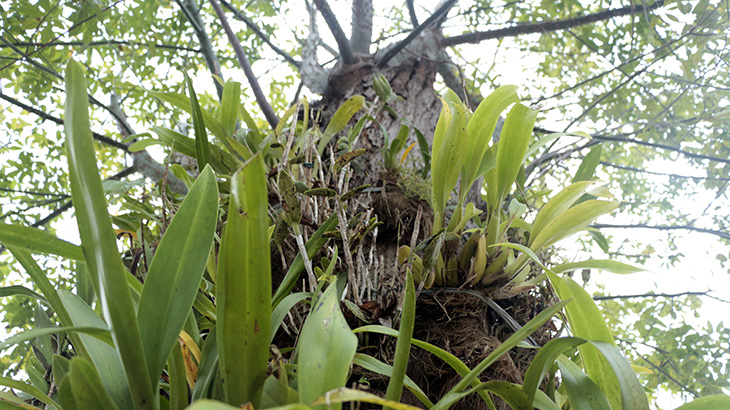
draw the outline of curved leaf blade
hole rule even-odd
[[[214,173],[210,167],[206,167],[197,179],[174,216],[159,245],[150,266],[140,298],[137,317],[148,363],[151,381],[158,377],[168,357],[189,314],[199,288],[213,241],[217,222],[217,213],[218,191]]]
[[[310,404],[330,390],[344,387],[347,381],[347,376],[357,348],[357,338],[349,327],[339,307],[339,296],[337,290],[337,280],[329,285],[327,289],[317,301],[310,314],[307,318],[302,329],[297,349],[298,359],[298,384],[301,403]],[[342,404],[337,403],[331,407],[336,410],[340,409]],[[316,409],[324,409],[328,407],[323,404]]]
[[[157,401],[149,374],[136,316],[123,268],[116,246],[116,237],[112,228],[96,161],[92,136],[89,126],[88,99],[85,80],[81,65],[72,60],[68,63],[65,75],[66,87],[66,101],[64,125],[68,155],[68,164],[72,195],[84,255],[96,289],[117,350],[123,361],[135,405],[139,409],[154,409]]]

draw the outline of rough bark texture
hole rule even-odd
[[[394,92],[403,98],[389,105],[402,117],[398,118],[385,111],[381,111],[376,118],[386,131],[391,139],[396,136],[404,118],[422,132],[430,142],[441,108],[441,102],[433,87],[437,70],[435,64],[428,60],[415,58],[407,60],[398,66],[376,69],[374,57],[361,58],[356,65],[337,67],[330,76],[327,90],[319,106],[323,110],[324,118],[329,118],[342,103],[352,96],[360,94],[370,101],[375,100],[376,95],[372,85],[373,76],[378,73],[383,74],[388,79]],[[383,157],[380,150],[384,145],[383,131],[376,123],[365,128],[359,140],[358,147],[367,149],[369,154],[363,157],[356,167],[363,171],[361,183],[373,183],[379,179],[383,170]],[[406,145],[416,142],[415,134],[411,133]],[[408,158],[419,159],[419,155],[414,153]]]

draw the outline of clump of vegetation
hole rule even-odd
[[[472,113],[451,92],[446,94],[430,157],[432,230],[425,238],[412,231],[413,249],[401,246],[395,270],[373,282],[371,261],[384,260],[384,253],[368,257],[382,221],[357,198],[367,194],[369,185],[348,186],[353,177],[350,165],[366,152],[349,142],[337,153],[327,143],[345,129],[365,99],[355,96],[335,113],[324,131],[288,112],[271,135],[260,131],[241,105],[239,84],[227,81],[217,116],[202,109],[188,80],[189,96],[157,92],[156,97],[187,110],[191,114],[194,138],[158,126],[155,141],[198,160],[195,178],[178,165],[170,168],[189,190],[182,200],[167,195],[165,201],[174,201],[174,217],[160,225],[158,239],[130,213],[113,219],[144,255],[132,264],[145,264],[144,275],[133,276],[134,268],[122,264],[95,159],[89,126],[87,87],[81,64],[71,61],[66,70],[66,139],[72,196],[83,245],[75,246],[38,229],[15,225],[0,225],[0,238],[26,270],[41,293],[29,293],[41,302],[39,326],[4,341],[3,346],[29,341],[35,346],[27,368],[29,381],[2,381],[20,394],[4,394],[1,401],[9,408],[108,409],[231,409],[246,406],[275,409],[339,408],[343,402],[361,401],[398,409],[414,408],[400,402],[404,386],[428,409],[446,409],[473,393],[489,408],[495,408],[490,392],[514,408],[578,408],[589,401],[591,408],[648,408],[646,396],[629,363],[622,357],[590,296],[571,279],[557,273],[589,267],[628,272],[634,268],[611,261],[592,260],[547,268],[537,254],[618,204],[585,196],[607,196],[604,191],[588,191],[594,181],[576,181],[548,201],[531,224],[520,218],[525,206],[517,198],[503,208],[527,152],[551,137],[529,143],[535,112],[520,104],[513,87],[499,89]],[[424,288],[480,285],[483,300],[498,292],[511,296],[549,280],[559,300],[530,314],[525,325],[510,323],[511,333],[470,367],[442,348],[415,338],[418,294]],[[521,344],[537,348],[530,336],[562,311],[571,336],[547,340],[525,369],[522,381],[478,380],[483,371]],[[413,345],[438,357],[463,377],[434,401],[405,374]],[[76,293],[55,289],[31,253],[56,255],[76,261]],[[353,364],[388,378],[383,396],[347,387]],[[396,336],[391,365],[361,351],[360,334]],[[486,219],[465,197],[473,182],[484,175],[487,192]],[[487,144],[498,115],[512,103],[499,143]],[[274,290],[271,245],[279,251],[283,276]],[[399,328],[364,323],[352,329],[345,312],[367,322],[385,318]],[[448,221],[443,218],[451,193],[460,179],[455,210]],[[241,119],[251,127],[244,136],[236,131]],[[418,216],[407,223],[420,224],[425,204],[420,202]],[[282,326],[292,335],[275,339]],[[508,235],[509,229],[525,230],[525,235]],[[543,267],[544,273],[532,272],[530,263]],[[554,382],[558,368],[562,376],[559,388]],[[393,152],[398,153],[405,144],[398,142]],[[469,220],[478,228],[465,229]],[[540,388],[547,375],[550,383]]]

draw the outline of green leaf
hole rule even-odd
[[[299,400],[298,392],[286,384],[286,380],[283,381],[278,379],[273,375],[270,375],[266,380],[262,397],[261,404],[261,408],[268,408],[293,404],[298,404]]]
[[[205,123],[199,103],[191,80],[186,74],[185,76],[190,99],[193,124],[195,136],[196,157],[199,170],[203,170],[210,161],[210,151],[207,133],[205,129]]]
[[[561,337],[550,341],[541,348],[530,364],[523,380],[523,389],[525,393],[532,401],[540,384],[543,380],[546,374],[557,358],[567,350],[585,343],[585,339],[569,337]]]
[[[589,259],[584,261],[555,265],[551,270],[556,274],[583,269],[594,269],[621,274],[630,274],[644,271],[644,269],[616,261],[610,260]]]
[[[724,395],[713,395],[709,396],[698,398],[689,403],[682,405],[675,410],[725,410],[730,409],[730,396]]]
[[[304,323],[297,348],[298,366],[297,380],[300,397],[300,402],[307,404],[312,402],[329,391],[345,386],[350,367],[352,363],[358,343],[357,338],[350,329],[339,307],[339,295],[337,291],[337,282],[335,279],[318,300]],[[335,410],[339,410],[342,406],[338,403],[330,407]],[[321,405],[314,408],[325,409],[329,406]]]
[[[167,102],[180,109],[192,115],[192,104],[189,98],[182,94],[171,92],[157,92],[148,90],[147,92],[151,95],[165,102]],[[223,140],[226,135],[225,130],[220,121],[207,111],[201,111],[202,117],[205,127],[211,131],[217,138]]]
[[[57,255],[69,259],[80,261],[84,261],[84,255],[81,247],[59,239],[49,232],[36,228],[0,223],[0,243],[7,247],[11,245],[17,248],[23,248],[32,253],[39,253],[47,255]]]
[[[566,307],[565,312],[570,329],[574,336],[593,341],[602,341],[614,344],[613,337],[592,297],[585,292],[577,283],[568,277],[561,278],[549,271],[545,271],[560,299],[565,300],[571,299],[575,301]],[[579,349],[586,373],[598,385],[608,398],[613,408],[621,408],[621,394],[618,381],[610,366],[605,359],[593,345],[581,345]]]
[[[75,404],[80,410],[103,409],[119,409],[106,392],[101,383],[98,375],[93,365],[88,360],[78,357],[71,360],[70,369],[68,376]]]
[[[501,397],[512,409],[519,410],[533,410],[532,400],[527,397],[523,391],[521,385],[504,381],[491,381],[482,384],[483,388]]]
[[[271,325],[270,342],[272,342],[280,326],[290,309],[300,302],[312,296],[311,293],[305,292],[297,292],[287,296],[272,310],[271,319]]]
[[[316,400],[313,404],[318,408],[338,409],[341,408],[341,403],[348,402],[363,402],[381,405],[385,408],[393,408],[399,410],[417,410],[420,408],[406,404],[388,400],[367,392],[345,388],[339,388],[339,389],[329,392]]]
[[[8,338],[1,342],[0,343],[0,350],[5,349],[16,344],[33,340],[38,337],[63,332],[79,332],[91,335],[111,345],[112,341],[109,334],[109,330],[105,328],[93,327],[78,327],[74,326],[70,327],[61,327],[52,326],[48,327],[39,327],[24,331]]]
[[[352,363],[365,369],[385,376],[391,378],[393,371],[393,367],[376,359],[371,356],[359,353],[356,353]],[[406,388],[428,408],[432,408],[433,404],[419,386],[418,386],[406,375],[404,379],[404,384]]]
[[[434,231],[441,229],[443,222],[443,214],[446,203],[457,181],[468,150],[467,143],[468,136],[466,131],[467,119],[466,109],[451,90],[447,90],[442,101],[443,107],[434,134],[431,161],[432,193],[432,201],[434,209]]]
[[[98,293],[106,320],[111,329],[115,345],[124,365],[136,409],[155,409],[157,401],[153,389],[154,385],[150,379],[135,312],[121,260],[117,251],[116,239],[107,210],[94,150],[94,145],[89,124],[86,84],[81,65],[71,59],[66,70],[66,106],[64,123],[72,197],[87,265]]]
[[[544,229],[538,232],[533,232],[533,236],[530,240],[530,249],[537,250],[549,246],[558,241],[579,231],[596,218],[604,214],[609,213],[616,209],[621,203],[616,201],[589,200],[575,206],[556,216],[552,221],[548,222]]]
[[[218,264],[216,301],[217,305],[217,336],[221,370],[228,403],[239,406],[249,402],[258,407],[267,370],[271,313],[271,274],[268,232],[268,198],[265,166],[261,154],[257,154],[237,172],[232,177],[228,219],[223,233]]]
[[[148,139],[142,139],[135,142],[128,147],[128,152],[136,152],[145,150],[148,146],[160,145],[161,143],[160,141],[155,139],[150,138]]]
[[[613,341],[607,342],[589,340],[588,342],[596,348],[601,354],[612,370],[618,381],[621,394],[621,402],[622,408],[627,408],[641,410],[649,410],[649,405],[648,400],[645,392],[636,374],[629,363],[624,357],[615,345]],[[588,370],[588,365],[586,362],[586,367]]]
[[[55,401],[49,397],[47,393],[45,393],[31,385],[21,381],[17,381],[9,378],[4,377],[0,377],[0,386],[2,386],[17,390],[27,394],[39,401],[47,405],[54,406],[58,409],[61,409],[61,406]],[[0,397],[0,402],[4,401]]]
[[[521,167],[530,141],[535,120],[538,112],[519,103],[514,105],[508,114],[503,125],[501,136],[498,145],[496,162],[497,182],[497,204],[501,203],[509,191],[517,176]]]
[[[296,284],[302,271],[304,270],[304,263],[301,254],[297,254],[285,276],[274,295],[272,299],[272,306],[275,307],[290,293]],[[337,216],[334,212],[310,237],[305,246],[309,258],[312,258],[322,247],[328,239],[321,236],[326,232],[332,231],[338,222]]]
[[[598,145],[590,150],[588,154],[586,154],[581,163],[573,178],[573,182],[583,181],[587,181],[593,179],[594,174],[597,167],[600,161],[602,150],[602,145]]]
[[[186,408],[189,410],[240,410],[240,407],[236,407],[214,400],[204,399],[195,402]],[[311,407],[298,403],[277,407],[271,408],[266,409],[268,410],[311,410]]]
[[[208,397],[208,393],[215,378],[219,376],[218,371],[218,367],[219,359],[217,347],[217,330],[214,326],[210,331],[202,346],[201,355],[201,361],[198,367],[198,375],[195,386],[191,395],[191,401],[199,400]]]
[[[571,409],[582,410],[611,410],[612,408],[606,396],[601,390],[576,364],[569,360],[564,356],[558,356],[557,359],[558,366],[561,372],[561,378],[566,390]]]
[[[393,370],[388,385],[385,397],[389,401],[400,402],[406,369],[410,356],[410,350],[415,320],[416,303],[415,288],[413,281],[413,277],[410,269],[406,269],[405,288],[399,332],[396,344],[394,357]]]
[[[519,98],[516,91],[518,87],[510,85],[505,86],[501,86],[482,101],[474,112],[467,125],[468,147],[467,155],[462,172],[462,184],[460,193],[465,196],[473,182],[479,177],[478,172],[489,148],[494,131],[501,112],[513,103],[519,102]]]
[[[351,97],[340,106],[335,113],[325,129],[319,142],[317,148],[319,155],[322,156],[325,148],[334,135],[345,129],[350,120],[363,106],[365,102],[365,98],[360,95],[355,95]]]
[[[240,82],[228,81],[224,84],[221,102],[221,124],[224,132],[227,137],[233,136],[236,130],[236,126],[238,118],[238,112],[240,104],[241,88]]]
[[[114,402],[124,409],[133,408],[132,399],[129,386],[126,380],[124,367],[114,347],[95,337],[81,333],[78,337],[87,354],[86,356],[94,365],[98,373],[103,386]],[[78,296],[66,290],[59,290],[59,296],[65,308],[72,319],[74,326],[98,328],[108,330],[106,325],[88,305]],[[77,344],[73,344],[76,349]]]
[[[215,176],[211,168],[207,166],[198,177],[180,206],[162,238],[151,262],[140,298],[137,317],[148,363],[151,381],[158,378],[169,355],[189,314],[201,282],[217,225],[218,191]]]
[[[532,230],[533,236],[537,235],[544,229],[546,225],[573,205],[595,182],[589,181],[580,181],[572,184],[565,188],[548,201],[540,210],[534,221]]]
[[[170,404],[170,410],[181,410],[185,408],[188,403],[188,389],[186,377],[186,370],[181,348],[179,342],[173,347],[168,360],[168,374],[170,389],[169,388]]]
[[[11,285],[13,286],[0,287],[0,297],[17,296],[24,296],[28,297],[35,298],[45,303],[48,303],[44,297],[33,291],[20,285]]]
[[[171,147],[176,151],[191,157],[196,157],[196,141],[186,136],[169,129],[157,126],[153,126],[152,131],[156,133],[165,144]],[[230,169],[234,169],[237,162],[230,153],[222,150],[215,145],[210,147],[212,154],[209,162],[215,171],[224,174],[229,173]]]

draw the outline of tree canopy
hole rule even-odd
[[[382,71],[391,74],[390,83],[403,100],[393,104],[395,110],[430,139],[434,132],[441,102],[433,96],[420,94],[422,89],[453,90],[472,110],[497,88],[514,83],[523,102],[538,111],[534,134],[556,136],[529,157],[517,180],[533,194],[567,185],[588,167],[622,203],[611,218],[603,218],[575,247],[581,251],[636,264],[658,257],[669,267],[684,257],[682,248],[669,255],[655,253],[656,249],[672,249],[674,239],[694,231],[718,251],[707,255],[727,267],[730,224],[726,187],[730,178],[730,112],[727,35],[730,10],[724,2],[702,0],[695,3],[676,1],[547,1],[499,2],[475,0],[381,4],[372,0],[334,1],[150,1],[136,2],[23,0],[0,4],[0,107],[0,193],[0,222],[54,229],[54,223],[72,207],[64,140],[64,69],[72,57],[83,65],[87,77],[93,136],[101,175],[110,202],[124,209],[153,191],[184,195],[189,187],[168,171],[170,162],[184,163],[185,159],[148,141],[153,126],[164,126],[191,135],[196,131],[185,109],[160,96],[163,92],[186,94],[186,75],[191,77],[203,108],[218,114],[226,80],[239,80],[249,118],[243,120],[247,128],[273,129],[302,95],[328,115],[358,91],[355,81]],[[688,397],[720,393],[730,387],[726,327],[716,323],[705,329],[675,322],[677,312],[698,310],[704,295],[693,295],[673,305],[661,298],[619,299],[603,306],[629,357],[653,371],[644,382]],[[32,304],[20,299],[5,299],[6,326],[27,328],[33,316]],[[707,359],[715,361],[706,374],[693,373],[691,381],[677,377]],[[18,269],[4,252],[0,272],[7,278]],[[16,370],[21,350],[3,359],[4,370]],[[654,244],[632,238],[640,228],[656,234]],[[399,84],[395,75],[422,62],[432,69],[413,68]],[[382,128],[396,135],[402,122],[396,120]],[[695,349],[689,362],[677,353],[691,345]],[[73,285],[59,272],[57,284],[70,289]],[[572,262],[569,255],[557,254],[558,261]],[[60,263],[60,272],[71,267],[65,261]],[[654,348],[648,354],[641,343]],[[639,326],[625,325],[636,319]]]

